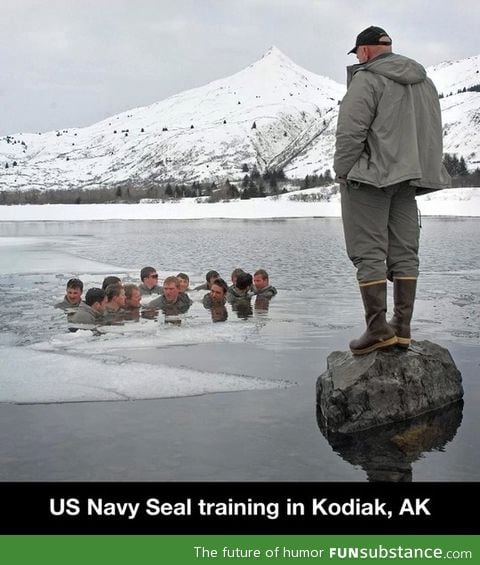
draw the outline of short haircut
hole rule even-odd
[[[98,302],[102,303],[105,297],[105,293],[103,289],[97,288],[92,288],[87,291],[87,292],[85,296],[85,302],[88,306],[92,306],[94,304]]]
[[[125,294],[125,295],[127,299],[131,299],[134,290],[136,290],[140,291],[140,290],[137,285],[130,283],[124,286]]]
[[[110,301],[115,297],[120,295],[123,289],[123,286],[119,283],[115,283],[107,286],[105,290],[105,294],[107,298],[108,301]]]
[[[244,270],[240,268],[237,268],[233,270],[231,274],[231,279],[237,278],[239,275],[245,272]]]
[[[179,281],[177,277],[175,276],[169,276],[165,278],[163,282],[163,286],[165,286],[168,284],[176,284],[174,285],[178,287],[179,285]]]
[[[268,280],[269,278],[269,276],[266,270],[262,269],[258,269],[260,270],[255,271],[254,276],[261,276],[265,281],[265,279]]]
[[[119,283],[121,283],[121,279],[119,277],[115,276],[107,276],[103,281],[102,285],[102,289],[105,290],[106,290],[108,286]]]
[[[214,270],[210,270],[212,271],[208,271],[206,275],[206,281],[209,282],[210,282],[211,279],[215,278],[220,278],[220,276],[218,272]]]
[[[228,317],[228,313],[226,307],[222,304],[216,304],[212,306],[211,311],[212,322],[217,322],[226,321]]]
[[[66,288],[69,289],[80,289],[83,293],[83,283],[80,279],[76,278],[71,278],[67,283]]]
[[[244,290],[248,288],[252,285],[253,279],[252,280],[252,275],[248,273],[241,273],[237,278],[235,286],[240,290]]]
[[[228,290],[228,286],[226,282],[221,278],[217,278],[212,282],[212,286],[214,284],[222,288],[224,293],[225,294],[226,294]]]
[[[140,276],[141,281],[142,281],[150,275],[156,273],[156,269],[152,267],[148,266],[141,269]]]
[[[184,280],[188,282],[190,281],[189,276],[185,273],[178,273],[177,276],[177,278]]]

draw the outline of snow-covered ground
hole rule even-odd
[[[69,128],[46,132],[15,133],[0,138],[0,190],[17,193],[32,191],[118,188],[123,182],[134,187],[163,185],[174,180],[190,185],[194,181],[222,183],[227,179],[234,182],[242,181],[246,171],[284,170],[288,177],[303,179],[306,175],[323,174],[332,168],[339,103],[345,92],[345,85],[311,72],[298,65],[273,46],[257,61],[235,74],[140,108],[133,108],[83,128]],[[426,70],[443,95],[441,101],[444,151],[464,158],[469,169],[474,171],[479,164],[480,131],[478,127],[480,92],[462,91],[479,84],[480,55],[463,60],[443,63]]]
[[[338,195],[333,196],[330,201],[303,202],[290,199],[295,194],[305,195],[319,192],[318,188],[299,192],[286,194],[276,197],[213,203],[199,203],[194,199],[183,199],[179,201],[131,204],[51,205],[34,205],[0,206],[0,221],[38,221],[136,219],[173,219],[232,218],[258,219],[265,218],[323,217],[340,217],[340,201]],[[471,187],[445,190],[418,197],[418,206],[423,216],[480,216],[480,188]]]

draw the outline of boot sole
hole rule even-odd
[[[350,348],[353,355],[360,355],[367,354],[374,351],[394,345],[398,344],[398,340],[397,336],[393,336],[393,337],[383,341],[378,342],[366,348],[360,349],[354,349]]]
[[[407,348],[410,346],[411,342],[411,338],[406,338],[398,337],[397,335],[397,345],[400,347]]]

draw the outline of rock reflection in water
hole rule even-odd
[[[317,422],[322,433],[333,449],[337,453],[346,461],[365,470],[368,480],[372,482],[407,482],[412,481],[412,463],[420,458],[424,453],[441,449],[454,438],[462,420],[463,399],[435,411],[400,423],[383,426],[361,432],[347,434],[333,433],[325,429],[319,409],[317,407]]]

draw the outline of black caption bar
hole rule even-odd
[[[0,522],[0,534],[279,534],[480,534],[479,521],[469,518],[468,508],[478,509],[479,483],[258,483],[215,483],[211,482],[161,483],[84,483],[0,483],[2,506]]]

